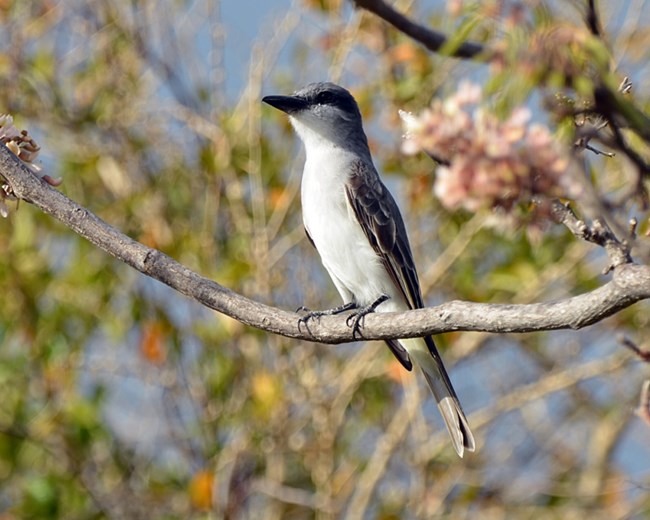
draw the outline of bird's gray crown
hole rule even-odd
[[[359,109],[355,100],[348,90],[340,86],[330,82],[320,82],[310,84],[295,92],[294,96],[302,99],[306,102],[308,107],[316,105],[330,105],[338,108],[343,112],[360,117]]]

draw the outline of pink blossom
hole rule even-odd
[[[443,100],[436,100],[418,116],[401,112],[405,130],[404,153],[413,154],[422,150],[450,164],[437,167],[434,193],[448,209],[464,208],[470,211],[476,211],[482,208],[501,208],[510,212],[518,202],[529,201],[538,195],[559,196],[568,192],[563,175],[568,166],[568,156],[546,127],[539,124],[529,124],[532,112],[526,107],[515,108],[507,119],[502,120],[482,106],[482,93],[479,86],[463,81],[456,93]]]

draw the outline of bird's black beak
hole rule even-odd
[[[294,96],[285,96],[273,95],[264,97],[262,101],[288,114],[291,114],[305,109],[308,105],[307,101],[302,98]]]

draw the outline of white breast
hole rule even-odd
[[[379,258],[372,248],[348,202],[345,186],[350,165],[358,157],[343,149],[322,141],[318,146],[307,146],[307,154],[301,189],[303,215],[303,222],[319,253],[324,265],[345,302],[354,301],[362,306],[371,303],[382,294],[388,294],[391,298],[388,302],[384,303],[379,310],[398,310],[404,308],[401,298]]]

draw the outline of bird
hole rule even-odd
[[[424,307],[419,281],[405,226],[398,205],[382,181],[373,163],[358,104],[348,90],[331,82],[310,83],[291,95],[270,95],[263,98],[263,102],[287,114],[292,125],[305,147],[305,161],[301,183],[302,219],[308,239],[315,248],[343,301],[342,305],[328,310],[307,312],[300,321],[351,311],[348,320],[354,335],[360,333],[363,317],[372,312],[397,312]],[[404,368],[411,371],[414,361],[419,366],[435,398],[455,450],[460,457],[475,450],[475,441],[464,412],[432,337],[386,340],[387,345]]]

